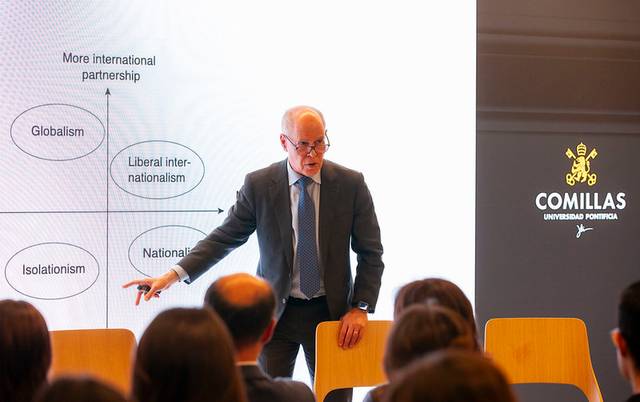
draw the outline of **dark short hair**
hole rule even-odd
[[[36,402],[127,402],[125,398],[120,392],[109,386],[95,379],[86,377],[69,377],[56,379],[53,383],[45,387],[35,399]]]
[[[223,277],[211,284],[205,295],[205,305],[213,309],[220,317],[227,326],[230,332],[236,347],[240,347],[252,344],[258,341],[269,325],[274,316],[275,310],[275,296],[269,285],[269,290],[253,300],[253,303],[240,305],[232,303],[225,297],[224,292],[220,290],[219,282]]]
[[[480,354],[467,351],[445,349],[431,354],[416,361],[400,373],[396,380],[392,381],[386,394],[389,402],[496,402],[516,402],[514,395],[503,373],[488,359]]]
[[[160,313],[147,328],[141,338],[136,355],[133,372],[132,397],[138,402],[245,402],[246,398],[238,369],[235,364],[233,344],[225,325],[211,309],[175,308]]]
[[[403,311],[394,323],[389,336],[385,352],[384,367],[388,377],[413,361],[434,351],[446,348],[458,348],[471,351],[475,350],[475,343],[470,326],[459,314],[445,307],[440,306],[414,305]]]
[[[44,318],[36,308],[26,301],[2,300],[0,304],[0,401],[7,402],[31,400],[38,389],[46,383],[46,376],[51,364],[51,347],[48,328]]]
[[[455,284],[447,280],[439,278],[425,278],[427,279],[417,280],[404,285],[397,293],[394,305],[394,316],[397,317],[406,308],[414,304],[425,304],[432,305],[434,304],[444,306],[456,312],[469,323],[478,349],[479,345],[477,342],[477,332],[472,304],[462,290]]]
[[[625,289],[621,295],[618,310],[618,327],[622,336],[625,340],[627,344],[633,361],[636,367],[640,367],[640,281],[632,284]]]

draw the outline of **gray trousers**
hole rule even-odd
[[[320,322],[331,320],[325,296],[309,300],[305,300],[288,298],[287,306],[277,324],[272,339],[264,348],[259,358],[260,365],[264,371],[272,377],[292,377],[297,355],[300,347],[302,345],[312,384],[314,379],[315,369],[315,329]],[[352,398],[352,389],[344,389],[331,392],[324,400],[328,402],[350,402]]]

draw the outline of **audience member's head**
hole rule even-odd
[[[406,308],[414,304],[440,305],[448,308],[459,314],[468,322],[471,327],[474,338],[477,343],[477,333],[473,309],[470,301],[458,286],[448,280],[437,278],[425,278],[427,279],[417,280],[404,285],[397,293],[394,306],[394,317],[398,317],[401,312]]]
[[[435,352],[413,363],[407,368],[401,371],[396,379],[390,383],[386,396],[388,402],[516,402],[515,398],[511,388],[502,372],[488,359],[477,353],[466,351],[447,349]]]
[[[618,328],[612,332],[612,337],[617,350],[618,364],[621,374],[630,381],[634,393],[640,393],[640,281],[632,284],[624,290],[621,296],[618,308]]]
[[[454,348],[472,351],[476,350],[476,344],[469,324],[457,313],[447,308],[440,306],[415,305],[409,307],[401,313],[394,323],[388,339],[384,360],[384,367],[388,377],[392,380],[398,371],[412,362],[434,351],[447,348]]]
[[[45,384],[47,375],[51,362],[51,347],[48,329],[44,319],[37,309],[25,301],[2,300],[0,304],[0,401],[4,402],[25,401],[31,401],[36,391]]]
[[[233,344],[225,325],[215,313],[209,309],[175,308],[160,313],[150,324],[140,339],[134,366],[132,391],[133,397],[137,402],[242,402],[246,400],[238,370],[235,366]]]
[[[268,282],[260,278],[244,273],[239,273],[219,278],[210,286],[205,296],[205,305],[212,308],[226,324],[231,334],[237,351],[255,346],[259,347],[268,342],[272,334],[275,323],[275,296]]]
[[[61,378],[56,380],[44,388],[36,398],[36,402],[126,402],[125,397],[115,389],[95,379],[89,378]]]

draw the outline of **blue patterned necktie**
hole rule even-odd
[[[298,203],[298,235],[296,255],[300,274],[300,289],[308,298],[312,298],[320,289],[320,278],[318,257],[316,243],[316,231],[315,208],[312,198],[307,192],[307,187],[312,181],[310,177],[303,176],[295,183],[298,187],[300,191]]]

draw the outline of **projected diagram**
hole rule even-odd
[[[72,299],[93,291],[93,297],[105,298],[100,307],[95,307],[88,313],[98,316],[86,326],[102,325],[109,326],[109,294],[110,266],[117,266],[118,274],[110,288],[117,288],[124,280],[144,275],[153,276],[161,273],[186,254],[206,233],[188,224],[180,224],[181,216],[204,213],[218,216],[223,209],[196,210],[159,208],[157,201],[170,200],[186,195],[198,187],[205,177],[206,166],[200,155],[186,145],[173,141],[152,139],[127,143],[115,150],[110,142],[109,107],[111,92],[107,89],[105,93],[106,113],[102,119],[95,113],[78,105],[63,103],[51,103],[33,106],[14,117],[9,130],[11,141],[1,163],[13,166],[17,190],[4,196],[0,211],[7,233],[12,233],[3,243],[3,250],[12,250],[0,262],[7,285],[22,296],[44,303],[55,303]],[[167,224],[157,225],[167,213],[173,215]],[[145,219],[145,215],[154,215],[154,219]],[[28,200],[35,200],[35,207]]]

